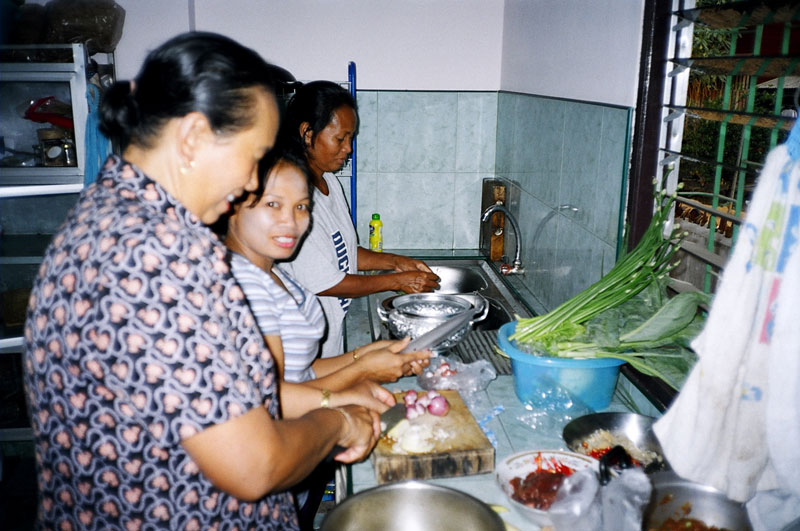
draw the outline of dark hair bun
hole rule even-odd
[[[260,87],[274,95],[277,68],[267,63],[254,51],[225,36],[203,32],[189,32],[174,37],[149,53],[136,77],[134,90],[126,83],[118,83],[105,94],[101,106],[101,128],[108,136],[119,141],[123,150],[130,142],[150,149],[165,123],[174,118],[182,117],[192,112],[200,112],[206,116],[213,130],[221,134],[236,133],[253,123],[253,107],[255,100],[249,88]]]
[[[106,136],[117,139],[125,146],[130,139],[132,132],[139,123],[139,112],[137,103],[131,91],[131,84],[127,81],[118,81],[105,92],[99,107],[99,128]]]

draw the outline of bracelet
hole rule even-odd
[[[321,408],[328,408],[330,407],[330,403],[331,391],[323,388],[321,391],[322,393],[322,397],[320,405]]]
[[[352,355],[354,361],[358,360],[359,359],[359,355],[357,352],[357,348],[353,350]]]

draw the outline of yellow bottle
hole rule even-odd
[[[369,243],[371,251],[382,252],[383,245],[382,236],[382,222],[380,219],[380,214],[374,213],[369,224]]]

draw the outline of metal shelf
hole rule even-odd
[[[87,98],[87,54],[83,44],[64,44],[57,45],[0,46],[0,82],[4,87],[4,95],[28,96],[43,92],[39,97],[54,95],[67,103],[67,90],[72,113],[76,166],[0,166],[0,208],[8,208],[7,213],[16,212],[13,225],[16,233],[28,228],[35,233],[38,229],[34,211],[29,214],[25,209],[28,197],[78,194],[84,187],[86,152],[85,140],[89,109]],[[6,234],[0,240],[0,263],[4,268],[4,276],[11,270],[15,275],[8,275],[3,289],[9,289],[5,294],[26,288],[18,285],[28,283],[27,271],[40,262],[52,235],[42,234]],[[7,361],[23,352],[23,328],[17,319],[9,326],[0,322],[0,355]],[[17,116],[7,104],[4,108],[4,135],[22,132],[26,142],[36,127],[49,125],[34,123]],[[0,443],[32,440],[32,432],[26,421],[9,423],[2,419],[4,428],[0,428]],[[113,75],[113,54],[96,54],[101,57],[98,72]],[[51,202],[49,197],[41,201],[46,209]],[[106,57],[107,64],[102,64],[102,55]],[[24,273],[17,277],[18,270]]]

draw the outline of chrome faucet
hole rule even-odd
[[[515,257],[511,268],[506,270],[501,267],[502,274],[523,274],[524,270],[522,267],[520,256],[521,256],[521,237],[518,223],[514,216],[511,213],[503,204],[498,202],[490,206],[483,212],[481,220],[482,223],[487,221],[493,212],[498,211],[502,211],[508,218],[510,220],[515,232]]]

